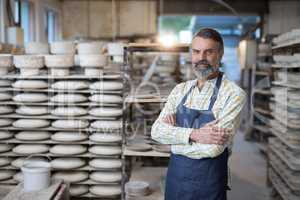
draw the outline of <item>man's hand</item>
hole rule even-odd
[[[218,124],[218,119],[207,124],[201,128],[193,130],[190,136],[191,140],[197,143],[208,144],[212,144],[223,145],[227,142],[229,138],[229,133],[232,131],[229,129],[227,129],[216,127],[217,122]]]
[[[167,115],[167,116],[163,118],[163,122],[168,124],[172,126],[175,126],[176,122],[176,115],[174,114],[169,114],[171,115]]]

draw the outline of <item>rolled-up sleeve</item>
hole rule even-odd
[[[236,132],[239,126],[241,113],[246,101],[246,95],[244,91],[240,90],[229,96],[225,103],[225,105],[220,114],[218,117],[219,122],[218,122],[217,126],[221,128],[226,128],[231,130],[229,134],[229,138],[227,143],[223,145],[211,145],[211,149],[208,151],[210,157],[215,157],[219,155],[228,147],[233,143],[233,139]],[[228,150],[231,151],[231,149]]]
[[[246,95],[244,91],[240,90],[241,91],[237,92],[229,97],[226,102],[224,108],[218,117],[219,119],[218,127],[223,128],[227,128],[231,130],[230,134],[229,132],[231,138],[229,139],[232,139],[235,134],[240,122],[240,118],[241,112],[245,104],[246,100]]]
[[[176,114],[176,108],[178,104],[178,101],[181,101],[180,95],[182,92],[183,85],[179,83],[172,91],[168,97],[166,103],[159,116],[153,125],[151,131],[151,138],[163,144],[188,144],[190,135],[193,129],[191,128],[186,128],[173,126],[164,122],[163,119],[167,116],[169,115]]]

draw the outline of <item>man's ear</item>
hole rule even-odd
[[[220,50],[220,58],[219,56],[220,63],[222,59],[224,54],[224,50]]]

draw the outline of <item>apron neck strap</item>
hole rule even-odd
[[[220,72],[216,81],[215,86],[213,91],[213,95],[211,96],[210,101],[209,109],[210,111],[213,107],[217,98],[221,84],[223,75],[224,74]]]
[[[214,89],[213,94],[211,97],[210,101],[209,110],[211,110],[216,100],[218,95],[219,89],[221,85],[223,75],[224,74],[220,72],[216,81]],[[197,85],[197,80],[195,85],[194,83],[192,86],[189,90],[185,95],[181,101],[182,102],[178,105],[184,104],[186,101],[187,97],[191,92]]]
[[[191,92],[193,89],[194,88],[196,87],[197,83],[197,81],[195,85],[194,83],[191,88],[189,90],[185,95],[181,101],[182,102],[178,105],[183,105],[186,101],[187,97]]]

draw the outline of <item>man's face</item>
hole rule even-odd
[[[195,37],[192,42],[192,61],[193,69],[196,74],[197,78],[207,78],[209,75],[218,70],[219,66],[223,53],[221,49],[220,48],[219,43],[211,39],[208,39],[200,37]]]

